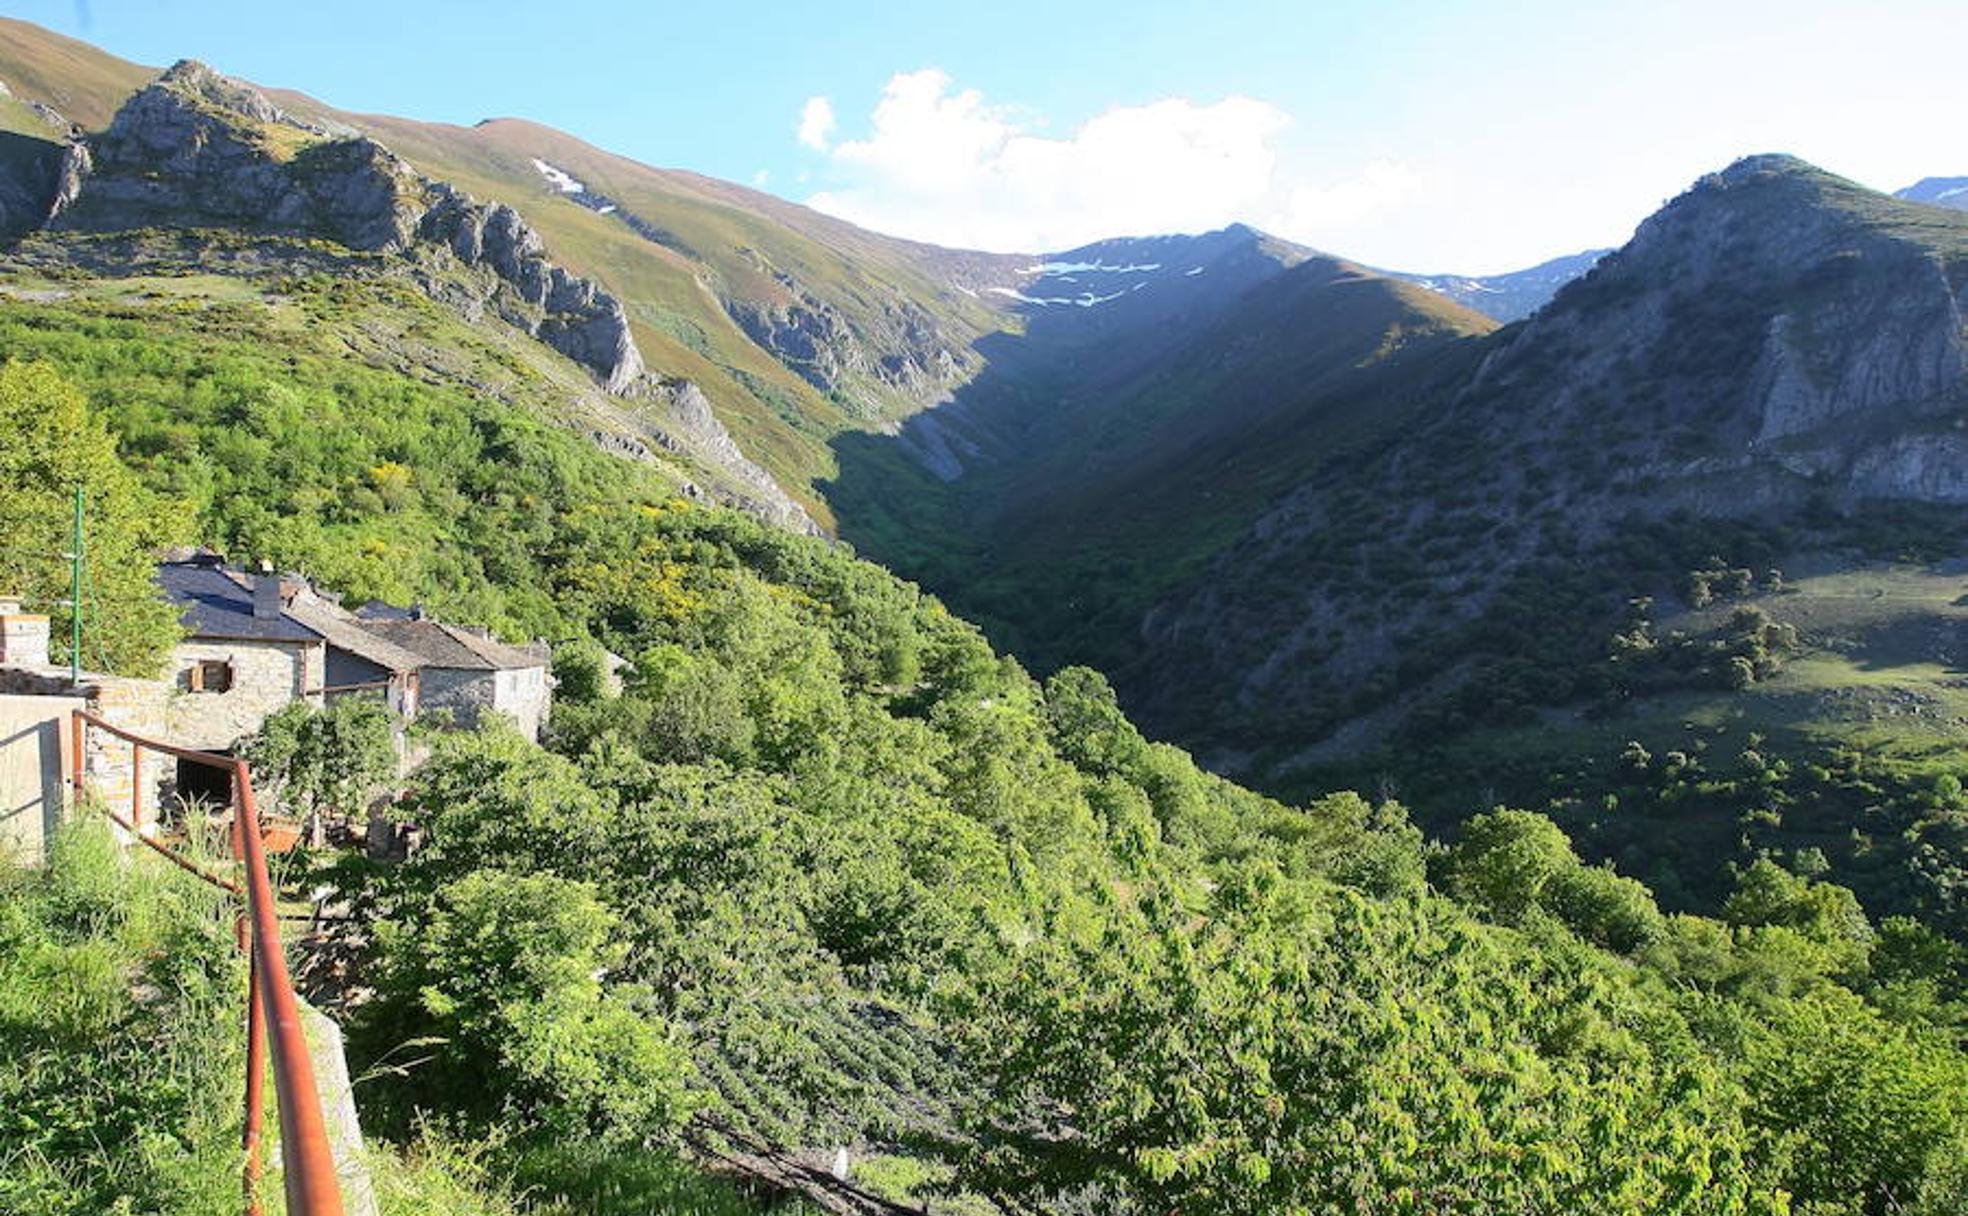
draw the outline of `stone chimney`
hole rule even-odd
[[[282,580],[277,573],[262,572],[252,576],[253,606],[254,619],[269,620],[280,618],[284,606]]]
[[[24,613],[19,597],[0,595],[0,665],[38,667],[49,666],[49,619],[46,615]]]

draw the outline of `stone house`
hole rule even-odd
[[[548,712],[550,651],[542,644],[519,648],[497,641],[488,632],[427,619],[419,609],[400,609],[373,602],[354,613],[301,577],[248,573],[226,567],[219,555],[203,553],[160,565],[158,583],[182,607],[187,639],[175,649],[176,681],[182,694],[173,707],[172,740],[207,750],[224,750],[259,728],[269,714],[298,699],[318,705],[344,695],[377,695],[405,722],[429,710],[448,710],[458,726],[474,727],[486,709],[509,715],[528,738],[537,739]]]
[[[174,648],[170,681],[181,695],[173,700],[168,724],[171,741],[200,750],[225,751],[260,728],[268,716],[299,699],[320,705],[328,662],[326,638],[287,612],[288,581],[273,575],[254,575],[227,568],[215,554],[201,554],[160,565],[156,579],[163,593],[179,607],[186,638]]]
[[[405,722],[428,710],[446,710],[460,726],[475,726],[487,711],[507,715],[528,738],[537,739],[551,704],[550,652],[544,644],[510,646],[481,631],[427,619],[420,612],[369,604],[359,616],[296,576],[259,575],[228,568],[219,556],[206,551],[160,565],[157,586],[179,608],[186,637],[175,647],[166,679],[146,680],[84,673],[79,682],[49,663],[49,618],[23,611],[19,601],[0,598],[0,856],[38,857],[72,797],[72,711],[84,709],[116,725],[182,747],[226,754],[279,710],[299,700],[319,706],[339,696],[377,695]],[[139,761],[131,745],[96,729],[88,732],[82,771],[89,790],[147,831],[157,825],[162,792],[223,805],[231,800],[230,778],[222,771],[146,750]]]
[[[420,657],[418,702],[421,712],[448,711],[457,725],[468,728],[477,725],[486,711],[507,715],[527,738],[537,740],[550,710],[550,649],[541,643],[523,647],[501,643],[485,631],[448,624],[372,604],[357,612],[365,630]]]
[[[419,712],[422,657],[380,636],[330,598],[308,586],[296,594],[286,603],[289,617],[320,634],[326,646],[325,674],[321,692],[326,699],[347,695],[373,694],[380,696],[394,713],[406,721],[414,719]]]

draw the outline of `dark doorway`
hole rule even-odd
[[[180,758],[177,765],[176,782],[177,797],[185,806],[202,805],[208,812],[223,813],[230,807],[233,796],[233,782],[231,771]]]

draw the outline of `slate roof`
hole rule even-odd
[[[193,636],[306,643],[323,642],[359,656],[393,672],[411,672],[427,667],[490,671],[544,667],[548,659],[534,650],[512,646],[464,628],[421,618],[370,617],[371,610],[403,612],[373,600],[354,616],[305,592],[286,601],[279,617],[257,618],[253,612],[254,575],[224,567],[214,556],[160,564],[156,580],[169,599],[180,607],[183,627]]]
[[[398,621],[422,619],[421,605],[405,608],[390,604],[382,600],[372,599],[355,610],[355,615],[363,621]]]
[[[288,606],[287,616],[320,634],[331,647],[354,654],[394,673],[414,672],[427,664],[421,656],[377,634],[369,624],[341,614],[325,605],[304,603],[298,600]]]
[[[512,670],[546,666],[547,660],[539,654],[503,643],[458,627],[426,619],[414,620],[365,620],[361,626],[371,633],[419,655],[426,666],[468,670]]]
[[[181,623],[190,635],[300,643],[322,642],[322,635],[283,611],[278,617],[264,618],[254,616],[251,576],[205,561],[191,561],[160,564],[156,579],[164,594],[181,609]]]

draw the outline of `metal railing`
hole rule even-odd
[[[271,1058],[280,1128],[287,1216],[343,1216],[339,1185],[299,1009],[279,937],[278,916],[247,762],[241,759],[170,745],[127,730],[83,710],[74,710],[71,735],[71,772],[76,806],[84,805],[88,730],[93,728],[131,744],[133,758],[131,812],[127,820],[106,806],[100,809],[138,840],[209,883],[246,899],[236,927],[239,944],[249,961],[243,1184],[247,1214],[258,1216],[265,1078],[271,1026]],[[146,750],[224,771],[232,776],[232,847],[244,873],[244,888],[207,871],[144,833],[142,818],[142,758]]]

